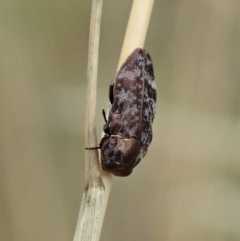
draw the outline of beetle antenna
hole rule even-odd
[[[107,125],[107,120],[105,110],[103,108],[102,113],[103,117]]]
[[[96,147],[90,147],[84,149],[86,150],[91,150],[100,149],[100,146]]]

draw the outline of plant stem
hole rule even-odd
[[[113,179],[113,175],[107,173],[101,170],[99,159],[99,155],[97,150],[86,151],[85,174],[87,185],[83,195],[76,229],[74,237],[74,241],[99,241],[101,230],[109,195]],[[94,147],[98,145],[96,136],[95,117],[96,100],[97,80],[98,56],[102,7],[103,0],[93,0],[92,6],[90,27],[89,46],[87,80],[88,84],[87,91],[86,108],[85,147]],[[124,41],[119,62],[118,69],[130,53],[137,47],[143,47],[145,40],[147,30],[154,0],[134,0]]]

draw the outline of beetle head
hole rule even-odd
[[[103,139],[103,140],[101,144],[101,162],[103,170],[107,172],[112,173],[117,176],[126,176],[130,175],[137,161],[139,155],[140,149],[140,142],[133,138],[125,139],[121,136],[119,135],[111,135],[108,137]]]

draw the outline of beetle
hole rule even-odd
[[[107,120],[105,112],[103,109],[103,115],[105,122],[103,129],[105,134],[100,142],[99,147],[87,148],[85,149],[96,149],[100,148],[101,152],[101,163],[103,170],[104,170],[117,176],[127,176],[131,174],[133,169],[147,153],[148,147],[152,140],[152,125],[156,110],[156,87],[152,62],[150,55],[146,50],[137,47],[130,55],[122,65],[117,73],[115,80],[110,86],[109,91],[109,96],[111,107],[108,118]]]

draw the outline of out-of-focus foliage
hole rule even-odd
[[[153,127],[153,141],[146,156],[129,178],[115,178],[104,223],[101,240],[108,241],[136,240],[147,241],[201,241],[240,240],[240,73],[240,65],[239,0],[220,1],[208,0],[195,1],[175,0],[171,1],[161,0],[155,2],[145,47],[150,53],[153,60],[158,91],[157,113]],[[84,121],[87,55],[91,1],[60,0],[50,1],[17,1],[1,0],[0,5],[0,216],[0,240],[9,241],[72,240],[84,187]],[[97,124],[99,136],[104,123],[100,110],[107,107],[108,99],[108,85],[114,77],[132,1],[118,1],[104,1],[101,32],[97,113]]]

